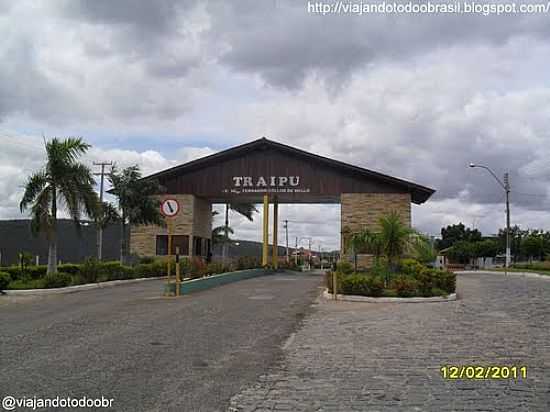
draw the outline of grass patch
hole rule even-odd
[[[508,271],[511,272],[522,273],[520,272],[532,273],[550,276],[550,270],[546,269],[527,269],[513,268],[509,268]],[[505,272],[505,268],[494,268],[496,269],[491,269],[491,271]]]

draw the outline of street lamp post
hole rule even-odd
[[[469,167],[474,168],[476,167],[485,169],[490,173],[504,190],[506,195],[506,252],[505,271],[506,276],[510,265],[511,258],[510,237],[510,206],[509,202],[510,186],[509,176],[508,172],[504,173],[504,178],[502,182],[493,171],[487,166],[470,163]]]

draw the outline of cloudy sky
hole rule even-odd
[[[22,218],[18,208],[25,176],[40,167],[44,155],[42,137],[80,135],[94,146],[85,161],[112,160],[121,165],[140,164],[146,174],[263,136],[313,152],[414,181],[437,189],[437,194],[423,206],[413,207],[413,224],[422,231],[436,235],[442,226],[460,221],[492,234],[504,225],[504,193],[486,172],[466,167],[470,161],[490,166],[500,175],[509,170],[512,184],[512,222],[525,228],[550,228],[550,33],[549,14],[462,15],[423,14],[321,14],[308,12],[307,2],[277,0],[228,2],[159,0],[152,2],[121,0],[0,1],[0,218]],[[338,246],[339,206],[284,206],[280,217],[291,220],[289,236],[311,236],[325,248]],[[235,216],[232,220],[238,238],[260,239],[258,222],[249,224]]]

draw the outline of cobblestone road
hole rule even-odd
[[[443,303],[378,304],[320,301],[313,313],[304,320],[302,327],[286,346],[284,359],[256,382],[232,398],[230,410],[237,411],[501,411],[550,411],[550,280],[477,273],[459,275],[458,285],[459,301]],[[439,368],[446,364],[462,365],[471,364],[527,365],[528,375],[527,380],[446,381],[441,378]]]

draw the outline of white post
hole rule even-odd
[[[40,257],[41,256],[37,255],[35,257],[35,265],[38,266],[39,264]]]

